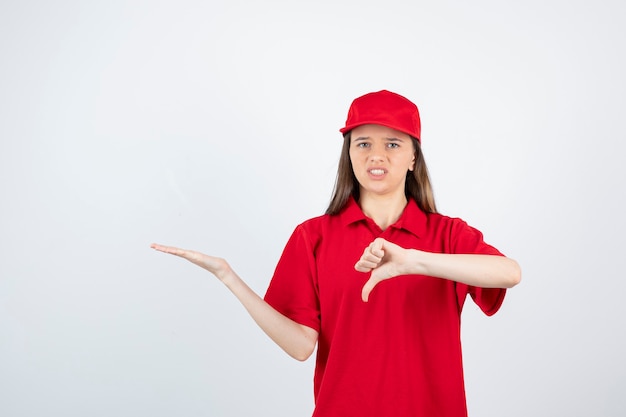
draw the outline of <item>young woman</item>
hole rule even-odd
[[[308,220],[297,227],[286,245],[264,299],[255,294],[223,259],[193,251],[153,244],[154,249],[182,257],[210,271],[230,289],[262,329],[287,353],[298,360],[306,360],[318,345],[314,380],[315,417],[418,416],[458,417],[467,415],[463,377],[460,335],[460,316],[467,293],[488,316],[494,314],[502,303],[506,290],[520,282],[521,272],[517,263],[483,241],[482,234],[459,219],[437,214],[427,169],[421,150],[420,118],[417,106],[403,96],[384,90],[361,96],[352,102],[345,127],[341,129],[344,141],[333,198],[325,215]]]

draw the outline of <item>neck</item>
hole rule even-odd
[[[398,220],[407,204],[407,198],[403,193],[396,196],[382,196],[365,194],[361,194],[359,202],[361,209],[366,216],[369,217],[383,230],[393,224]]]

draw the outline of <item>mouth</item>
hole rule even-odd
[[[381,176],[387,173],[387,172],[385,169],[381,168],[373,168],[368,170],[369,173],[374,176]]]

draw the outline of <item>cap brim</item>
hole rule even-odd
[[[357,127],[368,124],[372,124],[385,126],[401,132],[405,133],[421,142],[421,139],[413,133],[406,130],[402,128],[391,124],[378,121],[364,121],[354,124],[347,125],[339,130],[343,135]]]

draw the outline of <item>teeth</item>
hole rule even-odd
[[[386,172],[382,169],[373,169],[369,171],[374,175],[382,175]]]

